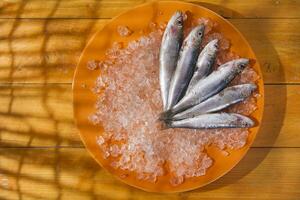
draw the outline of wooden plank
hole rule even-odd
[[[145,200],[156,199],[273,199],[294,200],[299,199],[300,195],[299,189],[300,185],[300,148],[252,148],[241,162],[229,173],[215,182],[205,187],[190,192],[175,194],[162,194],[147,193],[137,189],[128,186],[118,181],[97,165],[84,149],[63,149],[0,149],[0,199],[15,199],[19,198],[28,199],[101,199],[141,199]]]
[[[126,10],[143,3],[151,1],[152,0],[103,0],[99,1],[91,0],[49,0],[45,1],[41,0],[32,0],[26,1],[16,0],[14,1],[2,1],[0,4],[0,18],[110,18]],[[278,0],[261,0],[249,1],[229,0],[225,1],[221,0],[186,0],[186,2],[190,2],[204,6],[228,18],[299,18],[300,16],[299,10],[300,6],[300,1]]]
[[[63,83],[72,81],[73,73],[80,54],[91,35],[101,28],[107,20],[77,20],[0,20],[0,27],[1,31],[0,36],[0,83],[7,83],[14,82],[19,83]]]
[[[0,146],[13,147],[22,146],[82,146],[73,121],[72,100],[71,85],[59,85],[55,84],[42,86],[34,84],[30,85],[4,86],[0,87]],[[265,111],[262,126],[254,145],[256,147],[300,147],[300,134],[299,130],[300,126],[300,85],[265,85],[266,92],[265,99]]]
[[[279,20],[258,20],[254,19],[245,21],[241,20],[230,20],[245,36],[252,47],[261,65],[265,82],[268,83],[300,83],[299,51],[300,46],[295,44],[300,44],[300,34],[295,33],[299,25],[300,28],[300,20],[281,19]]]
[[[75,19],[63,20],[65,19],[41,20],[26,20],[0,20],[0,83],[70,83],[72,80],[73,72],[81,52],[90,37],[107,22],[107,20]],[[262,67],[264,78],[266,83],[300,83],[300,62],[299,58],[300,46],[298,45],[300,41],[300,35],[298,29],[300,29],[300,19],[232,19],[231,21],[246,37],[252,46],[257,55]]]
[[[5,143],[6,146],[53,146],[70,145],[75,146],[81,143],[75,127],[74,126],[72,104],[72,97],[71,86],[57,85],[36,86],[34,85],[25,87],[22,85],[19,86],[9,87],[1,87],[0,90],[1,107],[0,116],[1,125],[0,126],[2,147]]]

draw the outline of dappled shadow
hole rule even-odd
[[[16,189],[19,187],[22,194],[23,199],[57,199],[60,193],[63,199],[110,199],[114,200],[121,199],[157,199],[161,200],[170,199],[214,199],[221,198],[227,194],[227,197],[237,198],[244,194],[258,197],[250,191],[263,191],[262,188],[255,188],[262,186],[264,189],[273,191],[273,187],[281,187],[289,178],[289,176],[279,180],[268,180],[268,176],[277,177],[279,172],[285,173],[283,167],[289,170],[296,168],[297,164],[290,164],[288,159],[284,159],[279,163],[281,169],[269,170],[267,168],[272,165],[274,161],[281,159],[281,154],[271,154],[272,159],[253,175],[249,176],[247,180],[241,181],[233,185],[231,180],[238,178],[245,170],[249,166],[254,167],[257,160],[262,159],[264,155],[260,149],[254,148],[250,150],[243,161],[227,175],[223,177],[219,180],[201,189],[190,192],[170,194],[161,194],[145,192],[131,187],[114,178],[94,161],[83,148],[59,148],[55,149],[43,148],[18,148],[0,149],[0,158],[2,162],[0,165],[0,179],[7,179],[9,180],[6,186],[2,185],[0,180],[0,198],[8,192],[10,192],[9,199],[19,199],[13,195],[16,194]],[[268,197],[283,197],[284,194],[296,195],[297,190],[290,190],[284,187],[282,195],[275,194]],[[22,157],[22,170],[18,173],[18,162]],[[299,151],[296,155],[291,155],[287,158],[293,158],[293,156],[299,156]],[[59,180],[57,181],[56,174],[59,170]],[[256,182],[258,177],[262,177],[259,183]],[[15,185],[17,178],[19,181],[19,186]],[[264,194],[258,194],[259,197],[264,198]],[[225,185],[226,189],[219,189]],[[251,188],[244,190],[248,185]],[[262,150],[267,152],[267,149]]]
[[[8,187],[0,186],[0,192],[11,191],[12,195],[17,194],[16,199],[61,199],[63,195],[90,199],[120,199],[127,197],[143,198],[145,196],[159,198],[171,197],[184,199],[189,193],[166,195],[149,194],[130,187],[114,179],[97,164],[85,151],[73,126],[71,85],[70,84],[74,68],[80,53],[84,47],[95,24],[95,20],[83,19],[84,24],[75,19],[39,19],[29,21],[25,19],[5,19],[0,22],[0,27],[11,27],[9,33],[1,33],[0,42],[4,42],[8,48],[0,49],[1,58],[5,61],[0,63],[0,69],[1,83],[5,83],[0,87],[0,98],[3,106],[0,107],[0,153],[1,158],[0,173],[6,175],[10,181]],[[268,83],[265,88],[265,101],[269,103],[265,110],[262,126],[255,143],[265,146],[272,147],[282,127],[286,104],[286,86],[282,85],[271,91],[272,83]],[[235,183],[256,168],[268,154],[271,148],[265,148],[256,155],[256,148],[252,148],[242,161],[229,173],[210,185],[194,191],[200,193],[220,188]],[[265,50],[269,56],[278,60],[278,74],[284,77],[282,68],[275,49],[264,33],[256,29],[258,35],[265,44]],[[226,18],[243,18],[238,12],[220,6],[207,3],[198,3],[217,12]],[[265,59],[259,56],[262,52],[257,52],[256,44],[250,42],[260,61],[264,71],[272,70],[272,64],[264,61]],[[60,1],[56,0],[48,16],[50,18],[60,6]],[[23,1],[17,12],[16,18],[22,15],[22,10],[26,5],[27,1]],[[100,9],[97,2],[90,6],[92,10]],[[35,147],[30,150],[22,147]],[[242,30],[243,34],[247,37],[247,32]],[[68,146],[76,148],[68,149]],[[276,124],[271,122],[276,120]],[[277,99],[272,98],[276,95]]]
[[[0,155],[1,161],[6,163],[0,164],[0,173],[10,180],[6,187],[0,184],[0,193],[5,190],[14,192],[18,192],[18,199],[26,199],[30,197],[34,199],[60,199],[63,192],[71,197],[81,196],[88,197],[94,197],[94,177],[93,179],[94,173],[103,174],[102,169],[86,154],[85,150],[73,148],[69,150],[67,148],[63,149],[59,148],[52,149],[46,148],[34,148],[30,149],[14,148],[4,149],[0,148]],[[107,179],[111,179],[109,175],[104,173]],[[45,192],[48,196],[42,196]],[[81,183],[83,187],[80,187]]]
[[[31,5],[32,1],[23,1],[15,5],[11,3],[1,5],[1,10],[11,10],[12,13],[4,12],[8,15],[13,15],[14,18],[8,19],[0,19],[0,29],[3,30],[0,34],[0,45],[4,47],[0,51],[0,84],[0,101],[2,105],[0,108],[0,116],[2,123],[0,126],[0,143],[1,147],[17,146],[42,146],[50,146],[73,145],[82,146],[73,124],[71,84],[73,73],[81,52],[94,30],[96,24],[101,25],[97,20],[87,19],[75,20],[77,19],[60,19],[52,18],[60,8],[61,4],[59,0],[47,4],[47,15],[42,18],[30,19],[22,18],[24,9]],[[98,9],[99,2],[95,1],[88,4],[90,12],[89,18],[93,18],[94,11]]]
[[[16,199],[25,199],[29,197],[34,199],[49,198],[35,192],[40,191],[39,184],[50,182],[55,189],[55,194],[50,199],[61,199],[64,188],[61,182],[61,175],[68,167],[61,168],[60,163],[68,163],[68,156],[60,154],[60,148],[65,146],[83,147],[75,129],[73,121],[71,81],[76,64],[81,52],[90,36],[97,20],[85,19],[79,22],[75,19],[51,19],[61,5],[60,0],[52,1],[47,14],[43,19],[21,19],[24,9],[29,6],[30,1],[22,1],[14,12],[14,19],[0,19],[0,29],[6,30],[0,33],[0,43],[3,47],[0,51],[0,75],[1,79],[0,94],[0,101],[2,105],[0,109],[0,145],[1,153],[0,174],[11,177],[9,187],[0,185],[0,190],[9,191],[11,196],[17,194]],[[36,162],[41,169],[48,158],[52,164],[47,168],[53,172],[51,181],[44,180],[43,174],[39,179],[34,170],[25,175],[23,171],[27,171],[26,163]],[[25,147],[43,148],[48,147],[52,150],[44,150],[45,154],[40,154],[34,157]],[[92,9],[97,10],[99,2],[95,1],[90,5]],[[23,184],[24,180],[29,180],[30,191],[26,191],[27,186]],[[11,154],[11,149],[16,147],[20,149]],[[52,157],[47,157],[47,151],[51,152]],[[93,197],[93,193],[89,193],[88,197]],[[95,12],[91,12],[91,19]],[[69,168],[75,167],[71,163]],[[5,162],[7,158],[10,162]],[[11,162],[15,163],[10,166]]]

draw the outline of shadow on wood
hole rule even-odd
[[[0,145],[5,151],[1,153],[2,159],[0,172],[10,176],[14,177],[14,183],[11,194],[16,199],[26,199],[28,195],[24,189],[28,185],[33,193],[35,190],[40,190],[44,181],[45,177],[39,177],[36,182],[35,172],[31,171],[26,176],[24,173],[29,158],[32,163],[48,163],[47,152],[36,157],[33,155],[27,155],[28,151],[18,151],[17,154],[10,154],[6,151],[11,146],[19,146],[18,142],[14,137],[21,138],[22,143],[20,146],[29,147],[37,140],[44,145],[50,142],[52,147],[57,147],[66,144],[82,144],[76,140],[59,135],[63,126],[67,127],[73,124],[71,104],[71,96],[64,96],[64,86],[58,85],[47,85],[49,77],[50,70],[54,63],[55,71],[61,68],[69,73],[73,73],[74,68],[70,69],[60,65],[65,62],[64,55],[69,55],[76,58],[72,60],[73,68],[81,51],[84,47],[90,32],[94,25],[94,21],[90,21],[80,34],[78,31],[67,30],[63,32],[56,32],[54,27],[56,26],[50,18],[55,14],[60,5],[60,0],[52,1],[52,6],[45,20],[38,24],[38,36],[32,29],[31,24],[19,19],[22,15],[24,10],[30,1],[25,0],[20,3],[16,12],[15,20],[13,18],[9,31],[5,37],[7,44],[7,50],[0,55],[5,58],[1,68],[1,76],[5,77],[6,84],[0,88],[1,94],[1,99],[6,102],[4,107],[1,107],[0,117],[6,120],[0,127]],[[61,192],[63,188],[60,183],[60,177],[61,171],[58,165],[62,158],[64,163],[68,163],[68,156],[61,157],[60,148],[55,148],[55,156],[51,158],[52,174],[52,185],[56,188],[56,192],[52,198],[61,199]],[[39,87],[34,87],[21,94],[24,87],[22,83],[27,78],[34,81],[36,78],[42,81]],[[59,100],[70,105],[70,110],[61,110],[60,115],[54,112]],[[72,42],[66,43],[70,35],[77,38],[75,47]],[[24,75],[23,68],[32,68],[32,74],[28,75],[29,70]],[[37,196],[33,194],[28,197],[38,199],[49,197],[42,196]],[[19,31],[20,27],[24,28],[24,23],[26,28],[23,36]],[[93,8],[98,10],[98,2],[94,2]],[[30,182],[24,186],[23,181],[28,178]],[[66,165],[64,169],[73,168],[73,165]],[[22,84],[15,84],[20,79]],[[73,128],[66,131],[73,131],[77,134]],[[9,167],[9,162],[15,163]],[[3,138],[10,135],[10,139]],[[26,89],[31,88],[27,84]],[[69,115],[63,115],[65,111]],[[36,184],[30,184],[34,180]],[[70,85],[67,89],[70,91]],[[65,20],[63,24],[67,24]]]
[[[17,5],[17,9],[13,11],[16,19],[12,19],[0,22],[5,26],[2,28],[9,31],[0,36],[3,40],[0,43],[4,43],[0,57],[1,62],[0,71],[1,82],[5,84],[0,87],[0,100],[3,106],[0,109],[0,116],[2,123],[0,126],[0,143],[1,147],[18,146],[30,146],[37,143],[47,146],[82,145],[73,124],[72,99],[70,90],[70,86],[56,84],[71,79],[78,59],[81,52],[90,36],[91,30],[94,26],[96,20],[90,20],[82,26],[77,27],[73,20],[71,26],[69,19],[54,20],[50,18],[55,15],[61,4],[60,0],[51,1],[51,10],[48,6],[48,11],[47,18],[42,20],[33,20],[19,19],[24,15],[24,10],[34,2],[30,1],[23,1]],[[99,2],[89,3],[91,18],[93,18],[93,12],[99,9]],[[54,82],[49,79],[56,79],[55,84],[48,84]],[[35,85],[36,81],[40,85]],[[29,84],[24,85],[24,83],[33,83]]]
[[[79,148],[59,148],[55,149],[51,148],[14,148],[4,149],[0,148],[0,199],[81,199],[110,199],[115,200],[140,199],[147,200],[158,199],[160,200],[173,199],[239,199],[241,196],[250,198],[265,199],[266,193],[270,199],[298,199],[293,197],[299,196],[299,172],[300,150],[296,148],[294,149],[284,149],[278,148],[274,149],[262,163],[251,173],[244,178],[239,180],[238,184],[229,184],[231,179],[235,180],[250,167],[254,167],[257,160],[263,159],[269,148],[251,148],[247,155],[247,165],[241,163],[227,176],[212,184],[207,186],[211,191],[204,188],[184,193],[166,194],[148,193],[128,186],[115,179],[107,172],[101,168],[95,161],[90,158],[85,149]],[[279,187],[281,191],[277,191]]]
[[[283,122],[285,115],[286,105],[286,101],[287,95],[286,86],[281,85],[281,87],[277,87],[276,96],[275,98],[273,93],[271,93],[267,90],[265,90],[265,106],[264,113],[260,130],[258,133],[256,140],[257,141],[263,140],[263,138],[268,141],[269,146],[272,147],[282,128]],[[196,190],[198,192],[203,192],[217,189],[224,186],[236,183],[237,181],[241,179],[248,174],[258,166],[266,157],[271,149],[272,148],[267,148],[263,153],[257,156],[250,157],[246,155],[242,160],[242,161],[227,174],[218,180],[200,189]],[[254,30],[259,33],[260,39],[265,42],[265,51],[272,55],[272,57],[277,58],[278,63],[280,63],[277,53],[272,44],[264,34],[258,30]],[[241,16],[238,12],[222,7],[222,6],[205,3],[205,6],[211,8],[216,12],[220,10],[222,11],[221,15],[228,18],[228,14],[236,16]],[[281,65],[279,65],[279,73],[284,78],[284,71],[281,67]],[[255,45],[250,44],[257,55],[258,53],[256,50]],[[274,124],[273,127],[268,126],[268,122]],[[243,33],[245,36],[247,39],[247,33]],[[266,105],[272,107],[267,109]],[[262,62],[260,66],[265,66]],[[274,123],[274,119],[276,119],[276,123]],[[203,5],[201,2],[199,5]],[[188,194],[189,192],[185,193]]]
[[[66,127],[73,123],[70,114],[63,117],[65,112],[71,112],[63,106],[59,114],[55,113],[53,106],[57,106],[54,100],[61,97],[66,104],[70,104],[70,94],[65,94],[65,86],[47,85],[51,71],[66,70],[60,65],[65,65],[66,56],[70,61],[69,67],[74,67],[76,60],[85,44],[90,30],[94,25],[95,20],[91,20],[80,32],[68,30],[61,32],[48,28],[57,26],[50,19],[39,21],[38,27],[41,31],[41,45],[31,52],[23,54],[15,51],[14,41],[24,37],[15,34],[20,26],[27,21],[15,19],[9,34],[9,65],[7,83],[22,81],[28,78],[42,79],[42,86],[38,89],[32,89],[32,96],[39,94],[42,98],[32,102],[35,106],[26,103],[26,97],[16,98],[21,89],[10,84],[5,89],[1,89],[8,99],[7,104],[7,110],[1,110],[0,116],[18,120],[14,127],[1,128],[1,135],[5,132],[16,136],[27,135],[25,139],[25,146],[31,146],[36,139],[49,144],[55,147],[66,144],[82,146],[78,140],[58,135],[62,125]],[[1,154],[8,159],[6,164],[12,162],[11,168],[17,167],[16,170],[8,168],[0,168],[0,173],[4,173],[15,178],[15,186],[10,190],[19,192],[17,198],[25,200],[28,195],[34,198],[47,198],[42,194],[51,195],[48,199],[62,199],[62,193],[69,195],[86,196],[93,199],[97,193],[99,198],[112,198],[129,197],[133,194],[140,195],[148,194],[127,186],[114,179],[100,168],[84,150],[82,156],[78,156],[77,151],[73,149],[68,153],[62,153],[60,148],[55,148],[53,156],[49,156],[49,151],[36,149],[39,153],[31,153],[27,150],[12,151],[12,153],[5,151]],[[265,108],[265,112],[261,129],[256,140],[267,140],[270,147],[274,144],[282,126],[286,107],[286,86],[277,87],[276,92],[266,92],[266,102],[273,102],[268,104],[269,108]],[[260,164],[269,154],[270,149],[266,148],[262,153],[256,155],[253,149],[245,157],[232,171],[217,181],[193,192],[200,193],[220,188],[234,183],[246,176]],[[219,6],[207,3],[198,3],[212,9],[227,18],[242,16],[236,12]],[[33,72],[31,76],[22,73],[22,66],[17,64],[22,62],[32,53],[37,55],[37,61],[33,60],[33,64],[23,65],[37,71]],[[261,40],[265,42],[265,50],[274,57],[278,58],[276,50],[264,35],[260,34]],[[51,122],[51,129],[42,133],[41,129],[34,129],[30,120],[47,123]],[[12,141],[2,141],[0,136],[1,146],[9,147],[19,145]],[[60,5],[60,1],[56,1],[48,17],[54,14]],[[26,5],[27,1],[23,1],[19,8],[17,17],[22,15],[22,10]],[[37,35],[29,34],[24,44],[32,42]],[[24,113],[14,112],[14,106],[24,107]],[[77,38],[78,45],[73,42],[67,43],[68,36]],[[67,26],[69,20],[62,20],[60,26]],[[19,126],[24,126],[26,131],[14,130]],[[26,165],[38,165],[30,171]],[[179,196],[183,199],[190,193],[183,193]],[[38,177],[36,170],[45,170]],[[271,67],[267,64],[261,63],[267,70]],[[98,10],[97,2],[91,8]],[[43,188],[48,191],[37,191],[39,187]],[[73,69],[65,72],[73,74]],[[280,68],[278,74],[285,72]],[[251,44],[256,52],[255,44]],[[67,127],[64,131],[72,131]],[[155,193],[148,196],[156,197]],[[43,68],[35,69],[41,65]],[[59,38],[56,42],[50,42],[55,40]],[[178,195],[169,195],[175,197]]]

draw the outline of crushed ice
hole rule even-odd
[[[159,66],[158,57],[162,34],[166,24],[160,24],[150,23],[151,33],[137,40],[129,42],[127,46],[123,48],[121,44],[116,43],[107,51],[106,58],[100,65],[105,66],[96,81],[93,90],[98,96],[98,101],[96,105],[96,112],[89,118],[92,123],[102,125],[105,131],[95,139],[104,158],[113,157],[112,167],[135,172],[138,179],[154,182],[161,176],[168,172],[172,175],[170,184],[174,186],[181,184],[185,178],[201,176],[205,175],[208,168],[213,164],[213,160],[205,151],[205,146],[214,145],[223,151],[224,156],[228,155],[224,149],[237,149],[245,146],[248,135],[248,129],[225,129],[207,130],[173,129],[161,130],[161,126],[157,121],[157,117],[163,108],[160,95],[158,75]],[[207,29],[204,44],[217,37],[220,41],[220,51],[218,55],[216,67],[222,63],[238,57],[237,55],[230,51],[230,42],[219,33],[213,31],[216,24],[205,18],[201,18],[193,24],[204,23]],[[256,109],[256,97],[254,93],[245,101],[229,108],[230,111],[249,115]],[[233,83],[255,82],[259,77],[250,66],[241,75],[235,79]],[[128,29],[119,26],[118,31],[120,35],[127,35]],[[94,61],[90,61],[90,68],[94,68]],[[168,162],[168,169],[166,172],[164,165]]]

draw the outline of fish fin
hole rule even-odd
[[[159,119],[160,120],[165,120],[170,119],[173,115],[173,113],[171,109],[166,111],[165,111],[161,113],[160,112]]]

